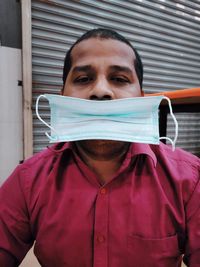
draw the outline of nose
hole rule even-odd
[[[110,100],[114,99],[114,95],[113,92],[110,87],[107,81],[103,78],[99,78],[92,87],[90,92],[89,99],[92,100]]]

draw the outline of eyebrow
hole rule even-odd
[[[72,73],[75,72],[84,72],[91,71],[92,67],[91,65],[83,65],[81,66],[77,66],[72,69]]]
[[[132,74],[132,72],[131,68],[125,66],[117,65],[114,65],[110,66],[110,69],[114,71],[122,72],[126,72],[127,73]]]
[[[117,65],[112,65],[108,68],[112,70],[112,71],[125,72],[131,74],[132,74],[132,71],[129,67]],[[90,71],[94,68],[90,65],[84,65],[80,66],[75,66],[72,70],[72,72],[85,72]]]

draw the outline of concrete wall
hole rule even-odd
[[[41,266],[38,262],[36,257],[35,256],[33,252],[33,247],[28,253],[23,261],[20,266],[21,267],[39,267]]]
[[[0,3],[0,186],[7,177],[21,160],[23,160],[23,128],[22,105],[22,87],[18,85],[18,81],[22,81],[21,50],[22,43],[21,26],[21,8],[20,1],[12,0],[1,0]]]
[[[23,158],[23,130],[22,107],[22,87],[17,85],[19,80],[20,82],[22,78],[21,63],[21,49],[12,48],[6,47],[0,47],[0,184],[5,180],[15,167]]]

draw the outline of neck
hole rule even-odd
[[[123,161],[129,146],[126,142],[124,146],[118,154],[114,153],[108,157],[104,156],[92,155],[80,145],[76,143],[76,147],[79,155],[86,165],[97,175],[98,179],[101,184],[104,184],[111,180],[119,169]]]

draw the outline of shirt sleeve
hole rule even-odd
[[[190,267],[196,267],[200,266],[200,169],[199,167],[195,174],[197,183],[196,182],[195,188],[191,196],[189,201],[186,206],[186,237],[186,241],[185,254],[183,260],[186,265]]]
[[[0,189],[0,267],[11,267],[18,266],[25,256],[26,254],[33,244],[33,239],[31,234],[31,230],[29,222],[29,216],[25,198],[24,195],[21,177],[20,176],[20,166],[15,169],[15,170],[11,176],[7,179]]]

